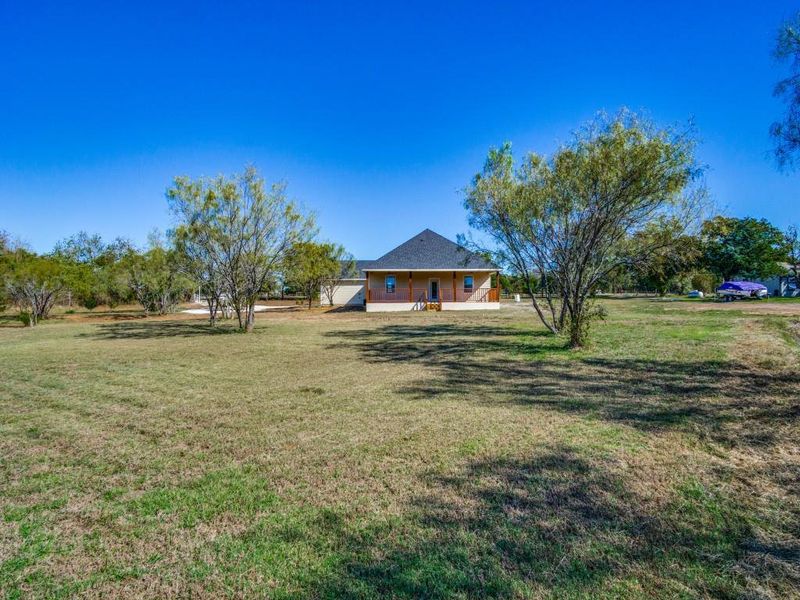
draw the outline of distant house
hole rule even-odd
[[[375,260],[356,262],[357,278],[344,280],[334,296],[334,305],[364,305],[368,312],[386,311],[499,309],[499,268],[481,256],[427,229]],[[328,304],[323,294],[322,302]],[[491,284],[495,275],[495,287]]]
[[[791,264],[781,263],[784,273],[767,279],[756,279],[754,281],[767,287],[769,295],[780,297],[795,297],[800,296],[800,283],[794,275],[800,268],[800,264],[792,268]]]

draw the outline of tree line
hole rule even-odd
[[[352,276],[354,262],[341,245],[317,241],[318,232],[312,215],[304,213],[287,195],[285,183],[267,184],[252,166],[236,176],[193,179],[178,176],[166,194],[175,226],[164,236],[152,233],[143,249],[122,238],[107,242],[83,231],[58,243],[50,254],[36,254],[6,233],[0,231],[0,309],[16,306],[23,322],[32,327],[48,317],[56,303],[68,301],[91,310],[102,304],[113,308],[121,304],[138,303],[146,314],[167,314],[197,291],[208,307],[210,325],[214,326],[219,318],[235,319],[241,331],[253,331],[256,300],[282,287],[302,290],[310,305],[322,289],[331,302],[342,277]]]
[[[664,296],[668,294],[685,294],[692,290],[712,293],[722,282],[735,279],[750,280],[765,280],[777,276],[787,276],[793,281],[798,281],[798,266],[800,262],[800,243],[797,226],[791,226],[783,231],[766,220],[749,217],[738,218],[719,215],[702,222],[696,234],[673,235],[669,230],[652,225],[635,236],[652,238],[661,245],[645,261],[631,255],[606,276],[598,281],[596,292],[607,293],[645,292]],[[501,275],[502,286],[508,293],[527,293],[527,285],[521,276],[513,274]],[[535,277],[531,284],[533,291],[539,288],[539,280]]]
[[[696,234],[683,234],[670,240],[670,232],[651,227],[639,235],[661,237],[662,247],[647,260],[640,263],[631,261],[619,267],[600,283],[599,290],[609,292],[644,289],[659,294],[684,294],[691,290],[698,290],[706,293],[713,292],[722,282],[735,279],[750,280],[764,280],[777,276],[797,277],[797,231],[794,226],[783,231],[764,219],[716,216],[702,222]]]

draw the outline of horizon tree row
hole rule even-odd
[[[102,304],[112,307],[134,301],[140,304],[146,314],[167,314],[198,289],[209,310],[209,323],[214,326],[219,315],[237,320],[240,331],[253,331],[256,301],[279,285],[302,290],[310,305],[323,288],[332,296],[342,277],[355,265],[342,246],[314,241],[317,233],[312,215],[305,214],[287,197],[284,183],[267,186],[254,167],[248,167],[240,174],[229,177],[192,179],[178,176],[166,194],[176,224],[165,237],[157,233],[149,235],[147,248],[141,250],[121,237],[107,244],[98,236],[81,232],[58,243],[50,254],[38,255],[0,231],[0,310],[16,304],[24,323],[31,326],[48,317],[55,303],[67,299],[90,310]]]

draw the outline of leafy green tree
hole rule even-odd
[[[352,279],[358,276],[358,271],[356,267],[356,263],[352,256],[342,246],[333,244],[324,244],[329,259],[338,263],[339,267],[338,271],[334,269],[331,261],[329,275],[331,276],[322,279],[322,293],[324,293],[329,305],[333,305],[336,292],[341,286],[344,280],[348,279]]]
[[[178,220],[178,225],[171,233],[176,249],[181,257],[182,269],[200,290],[209,310],[209,322],[212,327],[216,324],[218,312],[222,311],[224,316],[228,316],[227,289],[223,260],[224,254],[223,239],[218,229],[219,225],[216,212],[219,207],[217,198],[227,192],[225,182],[219,179],[211,181],[203,180],[193,181],[187,178],[177,178],[172,186],[166,192],[170,208]]]
[[[646,247],[651,248],[650,252],[640,257],[636,265],[639,282],[646,288],[655,290],[662,297],[670,291],[684,292],[685,285],[680,280],[688,281],[701,256],[699,238],[680,232],[680,226],[673,223],[672,225],[663,226],[659,224],[653,224],[635,235],[634,248]]]
[[[538,280],[534,277],[532,281],[526,281],[523,276],[516,274],[503,274],[500,275],[500,280],[501,288],[510,294],[523,293],[527,293],[530,289],[535,291],[538,286]]]
[[[6,292],[10,300],[18,306],[24,322],[30,326],[36,326],[40,321],[49,317],[50,312],[67,286],[69,265],[52,256],[40,256],[19,247],[14,251],[3,255],[2,260]]]
[[[53,255],[71,266],[67,283],[73,298],[77,303],[91,310],[102,303],[113,307],[121,302],[130,300],[131,296],[126,284],[125,277],[120,265],[120,261],[130,248],[130,242],[118,238],[109,244],[105,243],[99,235],[90,235],[85,232],[80,232],[57,243]]]
[[[697,182],[701,172],[694,159],[694,142],[688,135],[658,129],[625,111],[613,119],[601,117],[577,133],[570,144],[558,150],[551,159],[531,153],[519,168],[515,168],[510,144],[491,150],[481,173],[477,174],[466,191],[465,205],[471,226],[487,234],[494,243],[495,259],[530,282],[535,274],[545,274],[541,288],[545,305],[541,306],[530,289],[534,309],[547,328],[555,334],[566,330],[572,347],[581,346],[586,340],[591,319],[601,314],[588,301],[599,283],[610,273],[633,257],[646,256],[654,250],[643,239],[639,248],[630,248],[633,235],[654,223],[669,220],[687,227],[694,223],[704,194]]]
[[[762,279],[783,273],[781,262],[787,260],[788,250],[784,234],[765,219],[757,219],[749,217],[741,219],[721,216],[717,216],[704,222],[701,229],[702,257],[703,266],[726,281],[736,277],[747,279]]]
[[[250,332],[254,328],[255,304],[260,294],[264,293],[275,279],[289,250],[296,244],[310,239],[314,233],[313,219],[302,214],[287,196],[285,183],[274,184],[268,189],[254,167],[248,167],[242,174],[229,178],[222,177],[194,180],[184,177],[178,177],[167,194],[170,202],[180,204],[174,210],[183,225],[205,229],[209,245],[208,251],[213,253],[214,270],[222,279],[222,283],[238,320],[240,329]]]
[[[131,247],[121,261],[128,279],[128,283],[136,300],[143,308],[146,314],[166,314],[173,311],[175,307],[191,290],[191,283],[182,273],[180,267],[180,258],[174,249],[168,248],[159,243],[151,243],[151,247],[141,254]]]
[[[690,274],[690,285],[691,289],[698,290],[707,293],[713,292],[717,287],[719,282],[716,275],[705,269],[701,269],[695,271]]]
[[[9,233],[4,230],[0,230],[0,255],[4,255],[12,250],[12,246],[11,237]]]
[[[793,225],[786,230],[785,242],[787,249],[787,258],[789,262],[789,274],[793,279],[795,284],[800,283],[800,232],[797,226]]]
[[[91,235],[84,231],[81,231],[74,235],[58,242],[54,249],[54,254],[76,263],[86,264],[95,262],[105,253],[106,249],[101,237],[97,234]]]
[[[8,306],[9,296],[8,298],[7,281],[9,274],[8,255],[11,251],[10,242],[10,236],[4,230],[0,230],[0,313],[5,312]]]
[[[0,230],[0,313],[4,312],[8,306],[9,299],[7,287],[7,280],[10,273],[9,256],[12,251],[12,244],[10,235],[5,230]]]
[[[284,264],[284,276],[287,284],[301,291],[307,299],[309,310],[314,299],[318,298],[324,290],[331,305],[335,291],[342,279],[343,263],[345,272],[352,272],[354,265],[352,260],[345,260],[346,253],[343,247],[330,243],[319,243],[307,241],[295,244],[287,254]]]
[[[775,143],[775,155],[779,165],[784,168],[796,166],[797,157],[800,150],[800,13],[782,24],[778,32],[774,53],[777,60],[784,63],[788,63],[790,71],[788,76],[778,82],[774,89],[774,95],[783,100],[786,107],[782,120],[772,123],[770,131]]]

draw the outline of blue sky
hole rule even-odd
[[[799,220],[797,196],[800,174],[778,173],[769,156],[768,126],[783,110],[770,91],[785,70],[770,57],[776,28],[800,6],[782,2],[529,2],[259,3],[36,3],[0,1],[0,226],[44,252],[58,240],[80,230],[144,242],[151,228],[169,228],[164,191],[174,176],[231,173],[252,162],[268,180],[286,179],[291,195],[316,214],[323,238],[342,243],[359,258],[374,258],[427,226],[449,237],[468,231],[459,191],[480,168],[489,147],[510,140],[518,154],[531,150],[548,153],[599,110],[644,109],[658,124],[671,125],[693,118],[701,141],[699,159],[709,166],[707,181],[716,204],[728,215],[765,217],[782,227]]]

